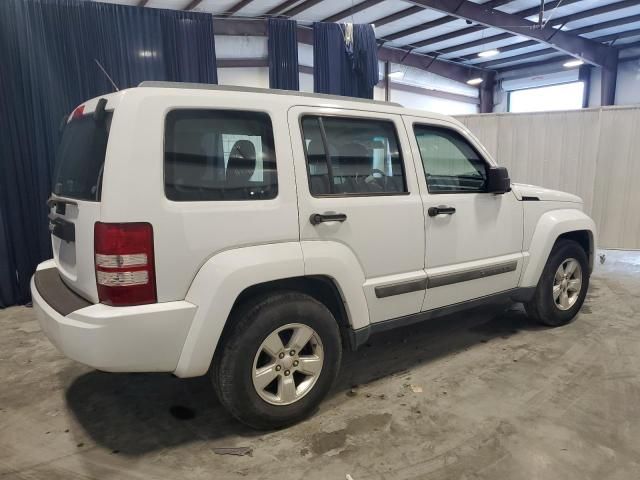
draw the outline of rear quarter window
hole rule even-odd
[[[165,123],[164,180],[166,198],[175,201],[262,200],[276,198],[278,189],[276,165],[271,118],[264,112],[193,109],[180,109],[168,112]]]
[[[112,112],[106,112],[103,121],[96,121],[92,114],[84,115],[73,119],[66,124],[59,147],[56,154],[56,165],[54,173],[52,189],[53,193],[59,196],[92,201],[100,201],[102,175],[112,117]]]

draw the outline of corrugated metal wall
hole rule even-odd
[[[519,114],[491,114],[462,116],[456,117],[471,129],[500,164],[507,167],[513,180],[571,192],[581,196],[585,202],[585,210],[594,218],[599,230],[598,247],[640,249],[640,106],[634,107],[613,107],[572,111]]]

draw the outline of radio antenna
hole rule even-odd
[[[104,74],[112,85],[115,90],[115,91],[119,91],[119,89],[113,80],[109,75],[105,69],[100,63],[97,59],[94,58],[95,63],[97,64],[100,69]]]

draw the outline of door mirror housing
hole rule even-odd
[[[505,167],[491,166],[487,172],[487,189],[488,193],[501,194],[511,191],[511,183],[508,171]]]

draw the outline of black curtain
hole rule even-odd
[[[297,21],[291,20],[270,18],[268,21],[268,43],[269,65],[269,80],[270,88],[292,90],[299,90],[298,44],[297,37]]]
[[[377,51],[377,47],[373,26],[366,24],[353,24],[353,40],[349,46],[345,41],[345,33],[346,25],[341,24],[314,22],[314,91],[320,93],[326,93],[364,98],[373,98],[373,88],[379,81]]]
[[[51,255],[45,202],[50,194],[50,179],[56,147],[60,137],[59,127],[62,117],[86,100],[115,90],[97,64],[97,59],[120,89],[134,86],[145,80],[160,80],[217,83],[215,49],[211,17],[205,14],[134,7],[75,0],[1,0],[0,8],[0,306],[27,302],[29,298],[29,280],[37,264]]]

